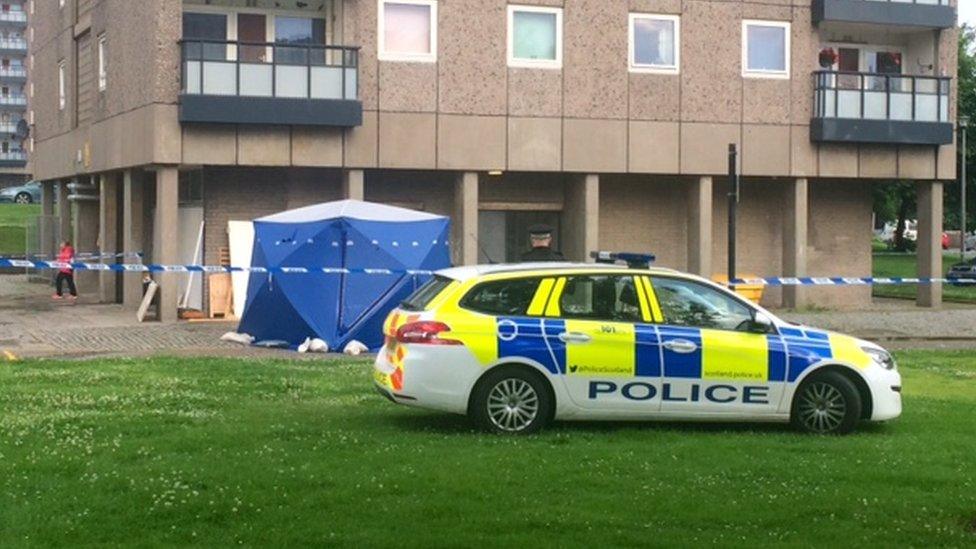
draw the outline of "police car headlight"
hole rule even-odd
[[[890,353],[882,349],[871,347],[862,347],[862,350],[869,355],[876,364],[888,370],[893,370],[896,368],[896,364]]]

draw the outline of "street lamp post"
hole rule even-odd
[[[969,120],[968,116],[960,116],[958,120],[959,129],[961,136],[962,154],[960,175],[961,179],[960,193],[960,243],[961,261],[965,262],[966,243],[966,225],[967,175],[967,129]]]

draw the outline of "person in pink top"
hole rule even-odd
[[[73,276],[73,270],[70,266],[60,269],[56,278],[56,292],[52,297],[55,299],[62,299],[63,295],[63,285],[66,281],[69,291],[71,300],[77,299],[77,292]],[[74,250],[69,241],[64,241],[61,246],[57,259],[61,263],[71,263],[74,258]]]

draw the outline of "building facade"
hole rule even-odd
[[[29,126],[27,105],[28,101],[27,69],[28,61],[28,12],[25,0],[4,0],[0,5],[0,187],[23,183],[28,177],[27,165],[28,141],[26,132]]]
[[[62,237],[73,235],[78,250],[143,251],[153,263],[190,261],[202,227],[202,261],[214,265],[227,257],[228,223],[347,196],[451,215],[455,263],[513,260],[527,245],[526,226],[543,221],[557,228],[557,246],[571,259],[582,260],[595,248],[657,253],[659,264],[711,276],[726,272],[728,145],[737,145],[742,181],[737,230],[738,273],[763,276],[867,276],[871,271],[872,186],[905,179],[916,182],[919,195],[919,276],[939,273],[943,182],[955,179],[956,18],[954,0],[776,0],[219,0],[35,0],[34,35],[34,175],[45,183],[45,212],[55,215],[53,195],[58,191]],[[767,290],[765,304],[861,306],[871,298],[869,287]],[[104,300],[135,304],[141,295],[138,277],[103,274],[97,284]],[[161,277],[165,319],[175,316],[179,274]],[[919,304],[939,304],[941,287],[923,286]]]

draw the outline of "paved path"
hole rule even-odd
[[[135,313],[114,305],[93,304],[85,295],[76,305],[51,300],[49,285],[25,282],[24,276],[0,276],[0,362],[10,358],[45,357],[140,356],[158,354],[189,356],[209,355],[323,359],[323,355],[302,355],[289,351],[257,349],[220,341],[221,334],[236,329],[236,322],[136,323]],[[976,307],[947,306],[939,310],[916,309],[911,302],[896,300],[878,300],[869,310],[817,312],[778,312],[784,319],[853,335],[876,341],[889,348],[976,348]]]

